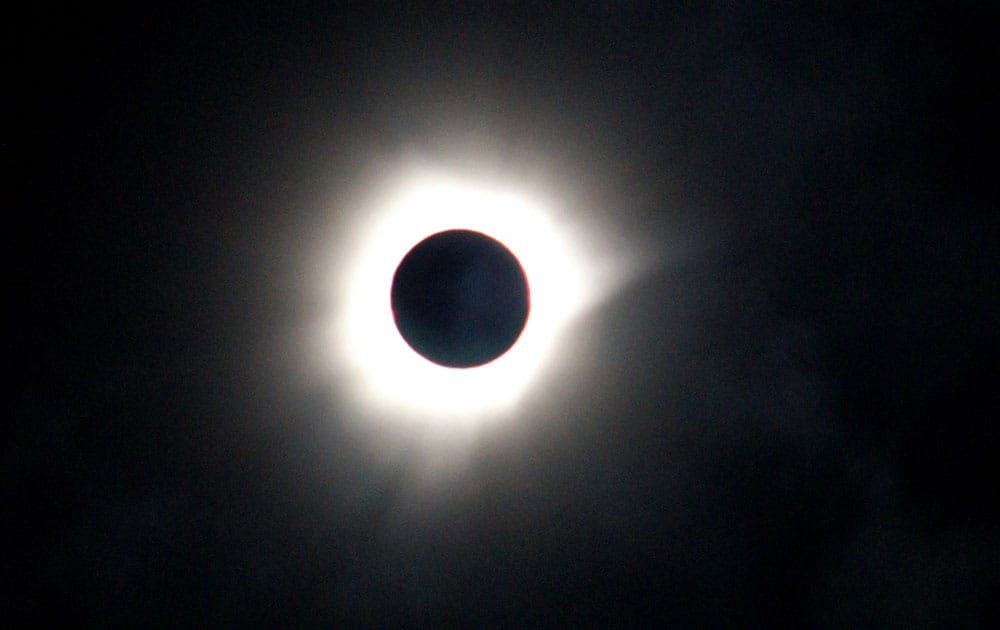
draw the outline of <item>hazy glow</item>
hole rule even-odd
[[[552,209],[522,193],[479,182],[460,181],[437,175],[412,174],[384,190],[383,197],[358,212],[364,217],[337,266],[341,274],[335,290],[337,318],[329,339],[340,375],[353,377],[356,398],[367,408],[406,417],[449,421],[472,421],[510,411],[530,388],[543,386],[540,377],[557,353],[560,332],[599,293],[596,278],[587,276],[589,265],[579,245],[571,242],[575,230],[559,224]],[[395,268],[410,249],[427,236],[448,229],[469,229],[483,232],[501,241],[517,256],[527,274],[531,295],[530,314],[520,338],[508,352],[487,365],[466,369],[444,368],[413,352],[395,327],[390,307],[390,289]]]

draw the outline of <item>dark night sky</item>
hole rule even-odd
[[[4,25],[8,65],[1,154],[10,285],[6,361],[15,383],[2,437],[3,554],[0,616],[6,621],[61,616],[91,625],[226,625],[602,625],[985,626],[995,612],[1000,544],[998,474],[998,138],[987,130],[998,109],[998,25],[985,8],[885,6],[814,11],[710,3],[650,9],[639,1],[541,9],[456,2],[419,10],[406,3],[347,7],[204,3],[196,9],[41,9]],[[544,391],[544,411],[482,437],[434,488],[418,487],[419,439],[386,458],[342,411],[343,382],[304,378],[286,340],[319,315],[314,260],[337,200],[374,164],[410,154],[458,168],[476,146],[513,176],[539,174],[585,197],[622,238],[655,250],[657,262],[574,325],[571,333],[589,341],[579,368]]]

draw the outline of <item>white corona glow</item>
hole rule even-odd
[[[524,194],[494,186],[427,174],[408,176],[361,212],[364,216],[356,236],[338,266],[342,273],[336,288],[336,324],[330,334],[339,374],[353,376],[355,393],[365,407],[400,416],[433,420],[474,420],[509,412],[532,386],[543,386],[540,377],[555,355],[560,333],[585,307],[598,290],[579,247],[570,242],[575,230],[558,223],[552,209]],[[511,349],[490,363],[474,368],[446,368],[431,362],[413,351],[397,331],[390,308],[391,285],[395,269],[409,250],[428,235],[454,228],[479,231],[501,241],[519,259],[529,283],[530,310],[523,332]]]

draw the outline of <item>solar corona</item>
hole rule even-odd
[[[571,211],[543,194],[533,194],[508,182],[456,177],[421,168],[379,174],[366,197],[349,200],[352,220],[331,239],[331,267],[337,271],[329,285],[332,314],[323,346],[326,364],[333,370],[338,388],[353,404],[352,408],[383,421],[425,421],[452,429],[506,416],[519,407],[530,391],[542,391],[557,373],[564,379],[576,367],[562,363],[568,355],[562,336],[568,327],[617,281],[594,271],[595,255],[585,253],[590,234]]]

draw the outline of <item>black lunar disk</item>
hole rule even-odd
[[[526,277],[516,257],[501,243],[485,234],[468,230],[449,230],[432,235],[420,242],[407,253],[395,272],[391,292],[391,304],[396,325],[401,335],[414,350],[434,363],[447,367],[468,368],[485,364],[504,354],[516,341],[524,328],[529,308],[529,291]]]

